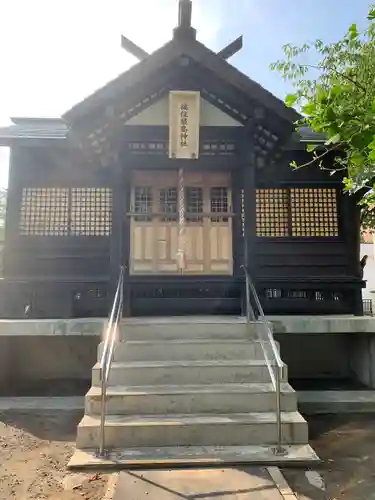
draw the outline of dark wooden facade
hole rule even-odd
[[[293,140],[293,123],[298,116],[277,99],[194,39],[191,33],[185,39],[177,30],[171,42],[68,112],[62,120],[15,119],[15,125],[0,131],[0,143],[11,146],[11,154],[1,315],[5,317],[77,317],[106,315],[111,304],[120,266],[127,265],[125,288],[125,315],[242,313],[245,295],[242,263],[248,266],[267,314],[362,314],[362,281],[359,263],[359,211],[354,198],[342,194],[341,178],[314,167],[293,171],[289,165],[291,160],[303,161],[310,158],[299,138]],[[182,167],[187,171],[231,171],[233,218],[232,223],[233,275],[133,275],[129,274],[130,236],[130,193],[132,172],[140,170],[175,170]],[[203,99],[237,121],[241,126],[201,126],[199,160],[168,159],[168,125],[123,125],[173,90],[199,90]],[[43,206],[50,210],[52,220],[48,234],[41,234],[35,219]],[[86,200],[99,228],[80,227],[82,200]],[[34,197],[34,214],[26,213],[28,197]]]

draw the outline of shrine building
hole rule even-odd
[[[170,41],[150,55],[123,36],[123,46],[139,59],[138,63],[65,113],[60,119],[13,117],[11,126],[0,129],[0,145],[11,148],[4,257],[4,275],[1,285],[1,316],[5,318],[61,318],[106,316],[110,310],[121,266],[125,266],[124,290],[124,316],[215,314],[243,314],[246,294],[243,265],[247,265],[266,314],[294,315],[363,314],[362,295],[363,281],[359,262],[360,220],[356,198],[342,194],[342,172],[335,175],[314,165],[294,171],[289,162],[305,163],[312,159],[306,144],[323,143],[325,138],[306,129],[294,132],[298,113],[228,62],[242,46],[242,37],[216,53],[198,41],[191,20],[191,2],[180,1],[180,21]],[[325,156],[326,167],[333,165],[333,156]]]

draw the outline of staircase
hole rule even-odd
[[[126,466],[233,463],[308,463],[319,460],[308,444],[308,425],[298,411],[296,394],[288,383],[286,365],[283,371],[281,386],[281,421],[282,453],[275,453],[278,437],[276,402],[275,392],[262,348],[256,333],[257,323],[248,324],[244,317],[200,317],[129,319],[121,321],[109,375],[106,402],[105,433],[105,448],[111,451],[105,459],[96,455],[100,439],[101,383],[99,363],[93,367],[92,386],[86,397],[85,414],[78,427],[77,438],[77,450],[70,463],[70,467],[109,465]],[[103,350],[103,342],[99,347],[99,360]]]

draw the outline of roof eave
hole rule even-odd
[[[105,104],[109,104],[114,97],[117,89],[123,93],[133,86],[146,79],[149,74],[156,71],[175,58],[179,57],[182,53],[176,41],[173,39],[152,53],[145,59],[139,62],[93,93],[67,111],[62,115],[62,119],[69,123],[77,121],[95,109]]]

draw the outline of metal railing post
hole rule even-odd
[[[252,321],[260,323],[262,335],[260,333],[260,328],[255,325],[257,336],[260,342],[271,380],[275,392],[276,428],[276,447],[272,449],[275,455],[285,455],[287,452],[283,445],[282,426],[281,391],[281,384],[283,376],[283,363],[279,354],[277,346],[273,336],[272,330],[266,318],[255,287],[249,274],[247,267],[244,264],[242,267],[245,273],[246,289],[246,310],[248,324]],[[267,351],[268,343],[271,349],[271,354],[274,360],[270,360]],[[254,301],[256,307],[256,311],[252,304]],[[265,334],[266,338],[262,338]]]
[[[277,445],[275,451],[275,455],[284,455],[285,451],[282,445],[282,431],[281,408],[281,387],[282,371],[282,367],[276,366],[276,409],[277,431]]]
[[[99,457],[103,457],[105,453],[105,425],[106,403],[106,394],[105,373],[105,369],[100,368],[101,384],[101,416],[100,426],[99,449]]]
[[[100,366],[101,394],[100,407],[100,422],[99,439],[98,456],[102,458],[105,457],[106,452],[105,447],[105,425],[107,400],[107,387],[112,361],[119,322],[122,316],[123,308],[123,293],[124,273],[125,267],[121,265],[118,282],[114,299],[105,336],[103,352],[101,357]]]

